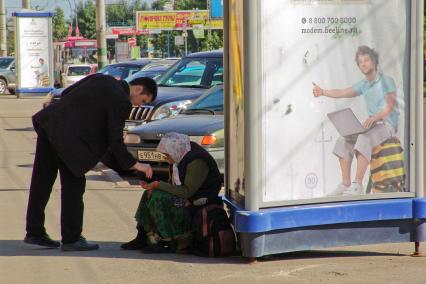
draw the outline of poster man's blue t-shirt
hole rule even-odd
[[[354,91],[356,92],[357,96],[363,96],[367,107],[367,111],[369,116],[373,116],[380,112],[385,108],[386,104],[386,96],[390,93],[396,93],[396,86],[394,80],[390,77],[380,73],[377,73],[377,78],[373,81],[369,81],[366,79],[361,80],[353,86]],[[389,121],[396,131],[398,127],[398,123],[399,113],[395,104],[394,109],[386,120]]]

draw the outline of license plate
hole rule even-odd
[[[162,153],[154,151],[147,151],[139,150],[138,153],[138,159],[141,161],[158,161],[158,162],[162,161],[166,161],[165,157]]]

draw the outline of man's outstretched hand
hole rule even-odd
[[[319,97],[324,95],[324,90],[318,86],[315,82],[312,82],[313,86],[313,93],[314,97]]]
[[[143,172],[148,179],[151,179],[153,175],[153,171],[150,165],[148,164],[147,164],[136,162],[136,164],[130,169],[135,170],[141,172]]]

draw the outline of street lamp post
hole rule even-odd
[[[107,63],[107,49],[105,31],[106,33],[106,27],[105,4],[105,0],[96,0],[96,31],[97,35],[98,57],[98,68],[100,69],[104,67]]]
[[[22,0],[22,8],[25,9],[31,9],[31,1],[29,0]]]
[[[0,0],[0,55],[3,56],[7,56],[7,38],[6,19],[6,15],[5,0]]]

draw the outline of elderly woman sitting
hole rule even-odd
[[[164,136],[157,147],[157,151],[163,153],[171,167],[170,183],[156,181],[152,183],[142,185],[146,190],[143,194],[136,215],[138,233],[135,239],[127,243],[122,244],[122,249],[140,249],[144,252],[183,252],[188,248],[191,238],[191,204],[197,204],[216,200],[221,184],[221,176],[216,163],[212,156],[203,148],[197,144],[190,141],[188,136],[176,133],[169,133]]]

